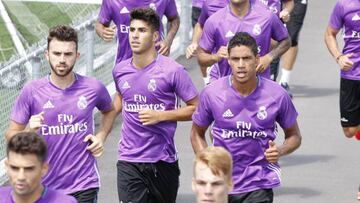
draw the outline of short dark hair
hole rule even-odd
[[[246,32],[239,32],[235,34],[235,35],[230,41],[228,45],[228,54],[230,54],[231,49],[237,46],[241,46],[242,45],[250,48],[252,52],[254,55],[255,57],[258,53],[258,46],[255,39],[249,34]]]
[[[132,10],[130,14],[130,22],[134,20],[141,20],[145,22],[149,25],[151,26],[154,31],[159,31],[160,27],[160,18],[159,16],[153,9],[149,8],[137,8],[133,10]]]
[[[73,28],[69,26],[65,25],[57,25],[59,26],[55,26],[49,29],[49,34],[47,38],[47,49],[49,49],[49,45],[52,39],[53,40],[55,38],[60,41],[62,41],[71,42],[71,41],[75,42],[76,46],[76,51],[78,48],[78,40],[77,31]]]
[[[37,156],[38,160],[42,163],[46,162],[47,156],[47,146],[43,138],[33,132],[20,132],[15,135],[11,138],[7,144],[7,156],[9,156],[9,151],[25,155],[26,154],[33,154]]]

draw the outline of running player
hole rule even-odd
[[[260,60],[256,41],[248,33],[240,32],[231,39],[228,45],[228,61],[232,69],[232,75],[224,77],[210,84],[201,91],[199,104],[193,115],[193,124],[191,132],[191,143],[196,154],[208,146],[204,135],[208,127],[212,124],[213,146],[222,146],[232,154],[233,162],[233,175],[234,187],[229,197],[229,202],[273,202],[273,188],[280,185],[280,168],[277,162],[281,156],[289,154],[298,148],[301,142],[301,137],[296,119],[297,113],[290,98],[284,89],[272,81],[256,75],[256,68]],[[283,128],[285,135],[285,142],[281,145],[277,145],[274,141],[277,135],[276,121]]]
[[[197,203],[209,202],[218,203],[228,203],[228,194],[232,189],[232,157],[228,151],[221,147],[207,147],[207,148],[198,153],[197,154],[194,163],[192,185],[192,189],[196,194]]]
[[[113,75],[117,91],[114,100],[114,105],[117,113],[122,112],[123,121],[121,133],[121,139],[119,143],[117,169],[118,173],[118,188],[119,202],[146,202],[169,203],[175,202],[179,185],[179,174],[178,159],[174,141],[174,134],[176,129],[177,121],[191,120],[191,116],[197,104],[197,91],[184,67],[167,57],[158,54],[155,48],[155,44],[159,36],[160,17],[151,9],[134,9],[131,13],[129,37],[129,41],[132,51],[132,57],[117,64],[113,71]],[[185,107],[179,108],[179,97],[186,103]]]
[[[99,180],[98,171],[95,158],[101,155],[104,149],[103,144],[107,136],[111,129],[114,117],[114,113],[111,101],[111,97],[103,84],[95,79],[76,74],[73,70],[76,61],[80,56],[77,50],[77,44],[78,40],[76,31],[72,27],[59,25],[50,29],[48,39],[48,47],[45,53],[45,57],[49,62],[51,69],[50,74],[38,80],[32,81],[23,88],[13,107],[10,119],[10,125],[6,135],[7,141],[16,133],[26,130],[37,131],[39,135],[43,136],[48,146],[49,154],[49,163],[50,169],[48,174],[44,177],[43,182],[45,185],[53,189],[60,190],[66,194],[71,194],[80,202],[96,202],[99,185]],[[93,111],[95,107],[101,111],[101,127],[96,135],[94,135],[93,122]],[[25,129],[28,123],[30,129]]]
[[[46,162],[47,156],[47,147],[43,139],[35,133],[31,132],[21,132],[12,137],[7,144],[7,157],[5,161],[6,172],[9,178],[10,186],[0,188],[1,203],[27,202],[32,203],[34,202],[39,203],[59,202],[66,203],[77,203],[76,199],[73,197],[48,188],[41,183],[41,178],[48,172],[48,163]]]
[[[165,55],[169,55],[171,46],[180,24],[180,19],[176,7],[175,0],[156,0],[138,1],[120,0],[116,1],[110,0],[103,0],[100,11],[98,21],[96,24],[96,32],[104,41],[110,41],[114,38],[117,27],[117,36],[118,44],[116,60],[116,64],[123,60],[130,58],[132,53],[130,47],[128,38],[130,19],[130,13],[134,8],[143,7],[148,7],[154,9],[159,15],[161,19],[164,14],[167,18],[169,23],[169,27],[166,38],[164,37],[163,26],[161,23],[160,28],[160,35],[159,40],[156,45],[160,54]],[[113,20],[116,26],[112,26],[110,25]]]
[[[192,0],[192,27],[194,27],[197,22],[201,12],[203,5],[206,0]]]
[[[298,51],[298,42],[299,36],[304,20],[306,14],[307,6],[307,0],[294,0],[295,3],[294,8],[291,13],[291,17],[290,19],[286,24],[289,34],[291,38],[291,47],[283,54],[281,58],[282,62],[281,77],[279,81],[279,82],[284,89],[286,89],[290,96],[293,96],[291,95],[289,83],[290,85],[291,72],[294,66],[296,59]],[[278,73],[276,72],[274,77],[276,81],[276,78]]]
[[[257,72],[268,79],[271,76],[268,67],[273,59],[280,56],[282,54],[290,47],[290,41],[285,27],[277,16],[263,6],[261,6],[253,0],[230,0],[229,6],[221,9],[210,17],[205,23],[203,34],[199,43],[198,56],[198,62],[201,67],[214,65],[210,73],[211,81],[231,74],[231,69],[226,59],[227,55],[226,46],[228,42],[237,32],[242,31],[250,33],[257,41],[259,46],[258,48],[261,57],[257,68]],[[274,39],[279,42],[275,48],[269,52],[271,39]]]
[[[354,137],[360,140],[360,1],[344,0],[338,0],[334,8],[330,17],[330,20],[325,33],[325,42],[329,51],[339,66],[341,71],[340,92],[340,119],[343,132],[348,139]],[[336,37],[341,29],[343,29],[344,46],[342,51],[340,51]],[[360,200],[360,187],[357,195],[357,199]]]

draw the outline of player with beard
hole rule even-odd
[[[73,71],[74,66],[80,55],[77,49],[78,40],[76,31],[72,27],[60,25],[49,29],[48,45],[45,55],[51,67],[50,74],[40,79],[29,82],[23,89],[14,104],[10,119],[10,126],[6,133],[7,141],[18,132],[25,131],[35,131],[44,138],[48,146],[49,156],[49,172],[43,179],[43,183],[47,186],[73,196],[80,202],[96,202],[99,185],[99,179],[96,158],[102,154],[104,149],[104,142],[112,127],[114,114],[110,96],[104,85],[96,79],[79,75]],[[98,132],[94,135],[93,111],[96,107],[101,113],[101,126]]]
[[[131,13],[129,41],[132,51],[132,58],[120,62],[113,70],[113,76],[117,91],[114,100],[114,106],[117,113],[122,113],[123,121],[121,131],[121,139],[119,143],[117,168],[118,172],[117,178],[119,202],[132,202],[145,203],[149,202],[164,203],[175,203],[179,184],[179,171],[177,151],[175,146],[174,139],[177,121],[191,120],[191,116],[197,104],[197,91],[186,69],[171,58],[158,54],[155,48],[155,44],[159,36],[160,18],[151,8],[134,9]],[[180,107],[180,99],[185,102],[186,106]]]

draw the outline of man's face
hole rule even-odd
[[[48,167],[47,163],[43,163],[33,154],[20,154],[10,151],[6,161],[5,162],[7,173],[12,187],[15,195],[22,196],[30,196],[34,194],[37,189],[41,186],[41,177],[45,175],[47,172]]]
[[[232,69],[233,79],[237,82],[241,84],[247,83],[248,81],[252,80],[256,80],[256,69],[257,65],[259,62],[259,57],[254,55],[249,47],[241,45],[242,46],[236,46],[231,49],[229,55],[228,62]]]
[[[231,183],[227,180],[223,173],[219,175],[221,176],[217,176],[212,173],[210,168],[202,162],[197,162],[195,169],[195,173],[192,182],[192,189],[196,194],[197,203],[207,202],[218,203],[227,203],[228,199],[228,193],[231,191],[232,187]]]
[[[141,20],[132,20],[130,24],[129,40],[130,46],[134,54],[140,54],[144,53],[153,47],[158,37],[158,32],[154,32],[150,26],[145,22]]]
[[[72,41],[60,41],[55,38],[50,41],[49,48],[46,52],[45,55],[50,64],[52,73],[59,77],[64,77],[70,74],[72,71],[76,61],[79,57],[79,54],[76,49],[76,43]]]

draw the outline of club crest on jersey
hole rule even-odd
[[[254,35],[258,36],[259,35],[261,34],[262,30],[260,25],[259,24],[255,24],[252,31]]]
[[[258,111],[257,114],[257,118],[261,120],[262,120],[266,119],[267,115],[266,107],[264,106],[260,106]]]
[[[150,3],[149,5],[149,9],[150,8],[155,11],[156,11],[156,7],[155,3]]]
[[[87,107],[88,103],[86,97],[82,96],[80,96],[77,103],[77,107],[80,109],[85,109]]]
[[[154,91],[155,91],[157,86],[156,85],[156,80],[154,79],[150,79],[150,80],[148,84],[148,90],[153,92]]]

